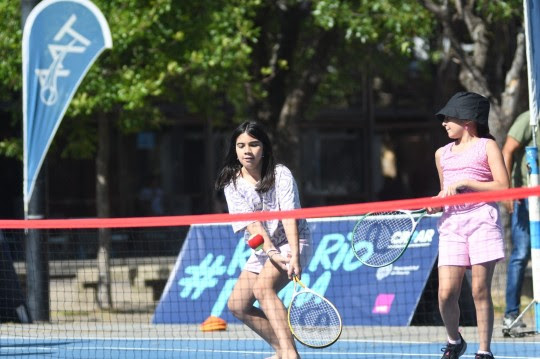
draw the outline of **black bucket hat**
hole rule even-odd
[[[454,95],[440,111],[436,113],[437,118],[442,122],[446,116],[463,120],[472,120],[483,125],[488,125],[488,119],[490,107],[490,104],[487,98],[476,93],[470,92],[459,92]]]

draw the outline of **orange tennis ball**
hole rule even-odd
[[[251,236],[248,241],[248,246],[249,244],[250,248],[257,250],[263,247],[264,239],[261,234],[255,234]]]

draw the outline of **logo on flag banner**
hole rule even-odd
[[[24,144],[23,173],[23,188],[25,212],[26,217],[31,196],[42,163],[63,116],[77,88],[94,61],[104,49],[112,47],[112,40],[109,27],[105,18],[99,9],[90,0],[44,0],[37,5],[29,15],[24,26],[22,54],[23,62],[23,140]]]

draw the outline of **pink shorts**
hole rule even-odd
[[[445,212],[441,217],[438,224],[439,238],[439,251],[438,266],[469,266],[504,259],[504,242],[503,231],[500,221],[498,209],[495,204],[488,203],[472,210],[464,212]]]
[[[268,258],[265,252],[261,250],[255,251],[252,250],[252,254],[248,259],[244,267],[244,270],[255,273],[259,274],[261,271]],[[311,256],[311,248],[307,240],[299,239],[300,264],[304,269],[307,265],[308,261]],[[287,256],[290,251],[290,247],[288,241],[276,248],[282,255]]]

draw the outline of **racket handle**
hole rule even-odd
[[[255,250],[258,250],[262,248],[263,247],[264,239],[261,234],[254,234],[248,239],[248,243],[249,247]]]

